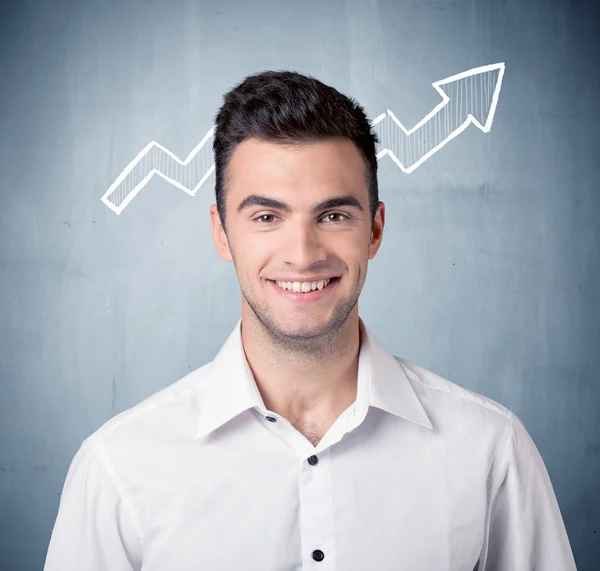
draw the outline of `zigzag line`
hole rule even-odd
[[[432,83],[442,100],[433,110],[408,131],[389,109],[375,118],[371,123],[380,140],[377,149],[377,160],[388,155],[404,173],[409,174],[441,148],[472,124],[486,133],[490,131],[499,97],[505,66],[504,62],[478,67]],[[214,170],[212,151],[213,126],[183,161],[156,141],[150,142],[125,168],[107,190],[101,199],[115,214],[120,214],[155,173],[193,197]]]

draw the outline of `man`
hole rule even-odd
[[[106,423],[83,443],[68,472],[46,562],[46,571],[218,571],[311,569],[349,571],[570,571],[576,568],[553,488],[538,450],[519,418],[501,405],[386,351],[359,317],[357,302],[365,281],[368,261],[377,254],[382,238],[386,211],[377,191],[376,137],[360,105],[315,79],[291,72],[267,72],[250,76],[225,96],[215,130],[216,202],[210,212],[214,241],[221,258],[234,263],[242,295],[242,317],[215,360]]]

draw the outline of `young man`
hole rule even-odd
[[[357,302],[366,278],[368,261],[376,255],[383,236],[385,205],[378,200],[376,138],[361,106],[316,79],[291,72],[267,72],[249,77],[227,94],[215,121],[216,204],[210,212],[214,241],[221,258],[234,263],[242,295],[242,318],[213,361],[106,423],[83,443],[68,471],[46,561],[46,571],[236,571],[309,569],[351,571],[571,571],[576,568],[553,488],[538,450],[519,418],[501,405],[386,351],[359,317]]]

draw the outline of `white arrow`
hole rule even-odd
[[[433,83],[432,85],[442,97],[442,101],[426,116],[408,131],[390,110],[378,116],[372,123],[380,140],[378,147],[377,160],[388,154],[403,172],[409,174],[472,123],[486,133],[490,131],[498,100],[505,68],[504,63],[498,63],[472,69]]]
[[[432,111],[410,130],[406,129],[390,110],[376,117],[371,123],[379,138],[377,160],[388,154],[403,172],[409,174],[472,123],[485,132],[489,132],[495,112],[504,72],[504,63],[498,63],[472,69],[436,82],[432,84],[443,99]],[[212,150],[214,125],[183,161],[156,141],[151,142],[129,163],[107,190],[101,199],[104,204],[119,215],[155,174],[160,176],[193,197],[215,168]]]

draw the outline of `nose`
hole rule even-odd
[[[316,262],[324,261],[327,257],[327,251],[323,239],[319,231],[312,222],[302,220],[298,220],[289,222],[283,245],[284,261],[289,264],[297,268],[308,268]]]

